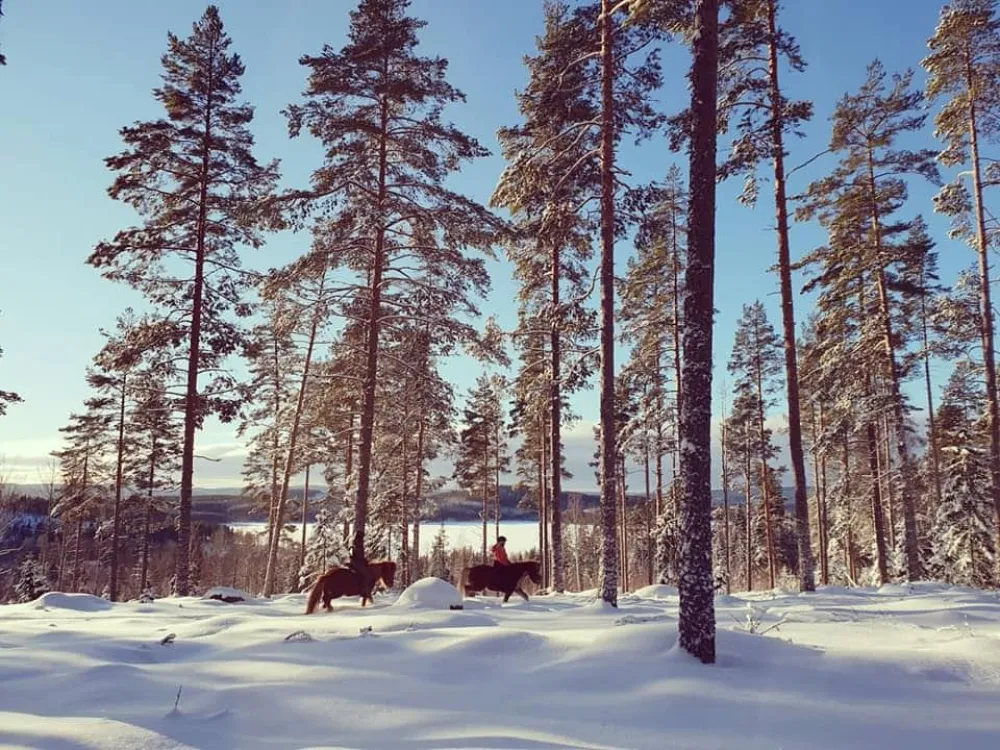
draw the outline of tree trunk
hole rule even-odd
[[[818,537],[820,557],[820,571],[821,581],[824,585],[828,585],[828,555],[826,543],[825,512],[825,502],[823,495],[825,481],[821,477],[821,463],[819,443],[820,434],[816,419],[816,411],[815,402],[811,406],[812,446],[814,478],[816,490],[816,509]]]
[[[307,528],[309,508],[309,494],[310,474],[311,464],[307,463],[305,467],[305,476],[302,509],[302,522],[299,568],[300,572],[305,569],[305,564],[307,545]]]
[[[722,473],[723,506],[724,512],[723,530],[724,554],[725,588],[728,596],[731,592],[731,542],[730,531],[728,459],[726,445],[726,426],[724,418],[721,425],[721,434],[720,439],[721,451]]]
[[[561,336],[562,320],[560,290],[561,262],[559,242],[552,242],[551,292],[553,315],[550,337],[550,437],[552,464],[550,487],[552,527],[551,532],[553,552],[552,561],[552,582],[554,590],[561,594],[565,589],[562,531],[561,484],[562,458],[561,431]]]
[[[422,507],[423,475],[424,447],[426,424],[426,417],[421,412],[417,441],[416,472],[413,517],[413,540],[412,544],[413,556],[413,564],[409,567],[410,579],[407,583],[408,586],[414,580],[419,580],[421,576],[420,553],[420,527]]]
[[[976,227],[976,247],[979,261],[981,330],[987,401],[987,422],[990,438],[990,467],[992,491],[996,518],[996,546],[1000,551],[1000,412],[998,401],[994,339],[994,321],[991,296],[988,252],[989,248],[985,220],[985,212],[979,147],[977,115],[974,96],[969,95],[969,132],[973,177],[974,204]],[[966,66],[967,85],[970,92],[974,90],[973,72],[970,60]],[[1000,581],[1000,553],[996,557],[998,568],[996,580]]]
[[[370,489],[378,372],[379,339],[383,273],[386,261],[385,245],[384,206],[387,196],[388,140],[389,104],[384,94],[379,103],[379,131],[377,135],[379,144],[376,213],[379,223],[376,232],[371,276],[369,320],[367,326],[366,357],[360,427],[358,465],[358,485],[355,499],[354,530],[351,554],[351,564],[361,576],[364,596],[375,583],[367,564],[365,545],[365,537]],[[388,59],[386,59],[383,79],[388,77]]]
[[[407,497],[409,487],[408,483],[409,471],[408,439],[406,421],[404,421],[401,450],[401,468],[402,480],[400,496],[400,546],[401,580],[404,585],[408,585],[410,563],[409,534],[409,514]],[[408,417],[409,411],[408,407],[405,412]]]
[[[672,233],[672,298],[673,313],[672,317],[673,353],[673,361],[675,392],[675,444],[677,452],[677,459],[674,463],[674,482],[677,483],[680,470],[681,416],[683,404],[682,359],[683,348],[681,328],[680,299],[681,294],[680,277],[680,252],[677,240],[679,222],[674,214],[675,206],[671,207]]]
[[[544,445],[539,451],[539,456],[537,470],[537,492],[538,514],[538,550],[542,568],[543,587],[544,583],[546,565],[545,560],[545,514],[544,510],[545,506],[544,457]]]
[[[615,239],[614,108],[613,92],[614,64],[613,18],[611,12],[612,0],[601,0],[600,43],[602,85],[601,92],[601,143],[600,152],[601,174],[600,348],[600,512],[602,535],[600,554],[599,597],[616,608],[619,579],[617,539],[616,467],[617,455],[616,449],[614,347],[614,243]]]
[[[147,587],[148,579],[148,567],[150,543],[150,531],[154,500],[154,491],[157,450],[155,434],[151,440],[150,466],[148,478],[148,486],[146,506],[144,516],[141,555],[140,584],[140,595],[144,593]]]
[[[763,404],[763,393],[762,374],[758,363],[755,375],[757,391],[758,431],[760,463],[760,496],[764,512],[766,549],[768,565],[768,571],[769,589],[774,589],[776,584],[776,558],[772,520],[769,469],[766,453],[765,419]]]
[[[345,484],[344,491],[346,504],[350,496],[351,489],[353,485],[353,466],[354,444],[354,413],[349,414],[349,426],[347,436],[347,441],[345,461]],[[344,520],[343,538],[346,545],[350,539],[350,531],[349,522]],[[327,557],[324,551],[324,561]],[[326,566],[324,562],[324,571]]]
[[[844,493],[842,501],[848,509],[847,536],[845,549],[846,563],[850,582],[853,586],[857,579],[857,574],[854,551],[853,532],[853,522],[852,501],[850,485],[850,455],[849,434],[845,431],[843,438],[842,469],[843,475]]]
[[[280,434],[282,399],[282,393],[280,351],[277,333],[272,333],[272,368],[271,373],[274,392],[273,417],[274,423],[271,444],[271,483],[268,512],[267,556],[271,548],[276,531],[275,519],[280,491],[279,469],[280,453]]]
[[[629,545],[630,541],[628,531],[629,518],[627,501],[626,466],[626,460],[623,454],[620,459],[618,468],[620,480],[621,494],[620,528],[621,532],[621,574],[620,578],[621,588],[624,592],[628,592],[630,587],[629,564]]]
[[[752,455],[752,446],[749,427],[745,425],[746,432],[745,439],[744,479],[746,507],[746,539],[745,562],[747,591],[753,591],[753,562],[754,544],[752,498],[752,467],[751,463]]]
[[[768,0],[769,52],[769,69],[772,145],[774,149],[775,202],[778,238],[778,270],[780,281],[786,387],[789,430],[789,447],[794,483],[794,500],[798,557],[799,591],[815,591],[814,561],[812,552],[807,493],[807,482],[802,441],[794,308],[791,273],[789,231],[784,160],[785,154],[783,142],[783,100],[779,84],[776,11],[777,0]]]
[[[652,505],[653,499],[651,491],[650,458],[650,454],[648,440],[646,440],[644,447],[644,468],[646,511],[647,554],[647,581],[651,585],[655,582],[654,577],[652,545],[651,546],[653,530],[652,518],[654,517]]]
[[[498,397],[498,404],[497,421],[495,427],[495,443],[494,447],[495,471],[494,496],[494,511],[495,533],[498,538],[500,534],[500,518],[501,514],[500,491],[500,481],[501,469],[500,462],[501,458],[500,447],[500,442],[501,434],[499,416],[499,395]]]
[[[878,448],[875,424],[869,420],[867,427],[867,433],[869,460],[869,465],[872,481],[872,507],[871,505],[879,580],[880,584],[888,583],[887,557],[886,550],[884,524],[884,510],[882,506],[881,492],[878,474]]]
[[[540,487],[541,509],[540,513],[541,533],[541,551],[543,587],[548,588],[551,582],[551,561],[550,528],[551,511],[549,504],[548,480],[551,463],[551,447],[548,443],[547,434],[547,423],[543,415],[542,421],[541,438],[542,450],[541,455],[542,459],[540,479]]]
[[[127,374],[123,374],[120,383],[119,415],[118,429],[115,484],[115,495],[113,511],[113,524],[111,546],[109,597],[111,601],[117,601],[118,597],[119,559],[119,543],[121,523],[121,508],[123,484],[125,440],[125,421],[127,386]]]
[[[696,0],[691,79],[692,105],[689,182],[690,186],[689,246],[683,310],[684,324],[682,381],[686,390],[681,416],[681,473],[684,491],[681,516],[682,542],[680,547],[679,614],[678,626],[680,647],[704,663],[715,663],[715,633],[714,588],[712,575],[711,464],[712,341],[713,335],[716,183],[718,43],[719,0]]]
[[[321,313],[321,307],[318,303],[310,327],[303,367],[289,436],[285,462],[274,520],[274,532],[269,549],[263,592],[265,597],[270,597],[274,591],[278,552],[281,541],[281,533],[291,478],[296,466],[296,453],[302,413],[304,408],[312,359]],[[320,282],[319,295],[323,293],[325,273]]]
[[[911,463],[905,435],[906,431],[900,381],[893,340],[893,332],[889,306],[887,282],[882,264],[882,254],[881,221],[879,213],[873,154],[869,148],[868,159],[868,175],[872,215],[871,220],[875,248],[878,259],[876,273],[882,328],[896,427],[896,444],[901,480],[903,517],[904,521],[905,577],[908,581],[918,580],[923,577],[916,526],[916,514],[911,482]]]
[[[664,444],[663,426],[662,422],[664,410],[664,403],[662,382],[657,383],[657,412],[660,416],[657,421],[656,430],[655,458],[656,506],[656,514],[658,518],[664,511],[664,477],[663,466]],[[658,348],[657,355],[657,369],[659,373],[661,356]]]
[[[890,550],[896,550],[896,528],[895,495],[892,479],[891,442],[891,430],[887,419],[883,416],[882,427],[885,436],[884,443],[884,468],[883,472],[886,482],[886,498],[888,521],[888,541]]]
[[[928,314],[926,305],[927,293],[926,288],[921,290],[921,324],[923,347],[923,364],[928,414],[928,451],[931,456],[931,464],[933,484],[937,508],[942,504],[942,484],[939,459],[939,449],[937,437],[936,422],[930,370],[930,349],[928,323]],[[921,280],[926,283],[926,277]]]
[[[482,550],[483,564],[489,564],[488,549],[488,532],[489,510],[489,488],[490,484],[489,469],[489,446],[487,441],[484,452],[483,458],[484,462],[483,469],[483,481],[482,488],[483,492],[481,513],[482,517]]]
[[[198,384],[204,292],[208,209],[209,168],[211,160],[213,82],[214,64],[216,52],[214,39],[212,40],[206,67],[208,71],[206,105],[199,174],[198,215],[195,242],[195,270],[192,293],[191,324],[185,394],[180,493],[178,510],[174,589],[178,596],[187,596],[189,592],[191,521],[193,498],[194,450],[195,435],[201,412]]]
[[[74,564],[72,578],[72,589],[75,593],[78,589],[78,585],[80,572],[80,560],[82,549],[82,535],[83,517],[81,512],[77,518],[77,523],[75,544],[74,557]]]

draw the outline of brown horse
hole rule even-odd
[[[330,600],[344,596],[361,596],[361,607],[365,606],[367,601],[372,601],[371,593],[362,593],[359,574],[352,569],[340,568],[333,568],[318,578],[311,591],[307,605],[306,614],[313,614],[322,597],[324,609],[332,611]],[[394,579],[397,566],[393,561],[375,561],[368,563],[376,582],[380,582],[386,588],[391,588],[394,584]]]
[[[505,565],[476,565],[463,570],[461,588],[466,596],[473,596],[477,593],[486,589],[504,593],[503,602],[507,602],[515,591],[527,602],[528,595],[521,589],[520,584],[524,576],[528,576],[533,583],[540,586],[541,582],[540,565],[538,561],[529,560]]]

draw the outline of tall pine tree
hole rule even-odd
[[[425,23],[407,15],[409,0],[363,0],[351,14],[348,42],[339,52],[326,45],[319,55],[300,58],[310,72],[304,103],[287,108],[291,135],[307,130],[323,144],[326,153],[323,165],[313,173],[312,188],[294,197],[306,212],[319,212],[319,221],[336,249],[333,263],[359,277],[354,296],[364,327],[364,356],[352,555],[352,565],[366,574],[365,535],[372,480],[381,333],[386,322],[406,316],[410,297],[419,289],[428,315],[424,321],[432,338],[446,331],[469,342],[476,332],[456,319],[458,313],[476,315],[474,298],[485,294],[490,282],[482,259],[467,254],[468,248],[490,252],[497,240],[498,221],[480,205],[446,188],[445,181],[465,162],[488,154],[476,141],[442,119],[444,107],[465,99],[446,79],[447,61],[416,55],[417,32]]]
[[[1000,20],[997,16],[997,0],[955,0],[943,8],[937,29],[929,41],[931,52],[921,63],[928,73],[927,96],[930,101],[944,100],[944,106],[935,119],[935,134],[946,144],[939,158],[945,166],[969,166],[957,181],[946,186],[937,199],[937,209],[956,218],[954,235],[963,237],[975,248],[979,261],[981,340],[983,349],[989,443],[989,462],[996,529],[995,545],[1000,548],[1000,411],[996,372],[994,312],[991,297],[988,250],[998,231],[996,220],[988,225],[984,194],[986,185],[996,185],[1000,172],[997,162],[982,155],[983,145],[996,143],[1000,134],[1000,99],[997,93],[1000,82]],[[972,198],[963,179],[972,173]]]
[[[166,119],[135,123],[120,130],[127,149],[105,162],[118,175],[108,193],[135,208],[145,222],[119,232],[112,240],[99,244],[87,261],[106,277],[136,288],[165,313],[155,324],[140,328],[133,336],[137,348],[170,347],[186,349],[183,410],[184,420],[175,586],[179,596],[189,593],[189,558],[196,431],[212,411],[230,419],[234,414],[233,380],[224,372],[202,388],[198,377],[207,370],[218,372],[226,356],[239,351],[242,333],[226,314],[249,315],[250,309],[242,297],[245,277],[240,271],[240,247],[261,245],[258,216],[254,208],[272,190],[277,178],[277,163],[261,165],[252,154],[253,138],[248,128],[254,114],[252,106],[238,101],[244,67],[238,55],[228,52],[231,44],[216,6],[210,5],[187,39],[168,33],[168,51],[163,57],[163,84],[153,92],[166,111]]]

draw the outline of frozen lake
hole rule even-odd
[[[527,552],[538,547],[538,523],[534,521],[501,521],[500,533],[507,538],[507,551],[512,554]],[[481,546],[482,532],[482,521],[445,521],[444,525],[447,537],[448,547],[452,549],[471,547],[478,550]],[[429,554],[435,537],[442,525],[440,522],[426,522],[421,524],[420,542],[421,554]],[[232,523],[227,525],[234,530],[252,532],[263,532],[267,526],[263,523]],[[494,526],[492,520],[488,526],[488,542],[491,546],[495,540]],[[287,524],[301,534],[301,523]],[[311,535],[314,524],[310,523],[307,527],[307,535]]]

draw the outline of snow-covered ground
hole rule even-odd
[[[703,667],[675,649],[677,598],[669,587],[654,587],[623,597],[619,610],[597,606],[591,595],[542,596],[501,606],[492,596],[465,601],[464,611],[448,609],[456,594],[446,583],[424,581],[397,602],[394,595],[379,595],[374,608],[360,610],[355,602],[336,602],[334,613],[305,616],[302,594],[235,604],[189,598],[113,605],[86,595],[49,594],[34,603],[0,607],[0,746],[81,750],[85,748],[387,748],[494,748],[536,750],[632,748],[876,748],[994,750],[1000,746],[1000,604],[995,594],[928,584],[867,590],[824,589],[816,595],[760,594],[717,598],[719,664]],[[756,611],[747,627],[748,601]]]

